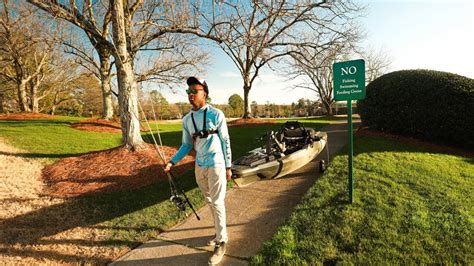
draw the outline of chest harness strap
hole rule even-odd
[[[217,134],[218,132],[218,130],[207,130],[206,127],[206,123],[207,107],[204,111],[202,131],[198,131],[193,114],[194,113],[191,113],[191,117],[193,124],[195,132],[192,135],[192,136],[194,140],[198,137],[202,138],[206,138],[211,134]]]

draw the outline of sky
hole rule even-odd
[[[361,46],[385,51],[393,61],[388,72],[405,69],[427,69],[450,72],[469,77],[474,79],[474,0],[380,0],[376,1],[360,1],[367,6],[367,15],[359,21],[367,35]],[[243,97],[243,83],[239,71],[228,56],[218,48],[210,48],[212,59],[202,76],[208,84],[212,103],[220,104],[227,103],[230,96],[235,93]],[[250,102],[255,101],[260,104],[270,103],[283,104],[291,104],[301,98],[316,100],[317,96],[315,92],[304,89],[289,89],[294,82],[289,82],[283,77],[269,69],[265,69],[254,83],[249,95]],[[178,93],[172,93],[168,91],[161,91],[169,102],[187,102],[187,98],[184,92],[187,86],[183,83],[182,89],[177,87]]]

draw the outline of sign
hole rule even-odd
[[[333,64],[333,74],[334,96],[335,101],[353,100],[364,99],[365,97],[365,62],[362,58],[357,60],[348,61],[342,62],[338,62]]]
[[[353,166],[353,135],[352,112],[352,100],[365,99],[365,62],[362,58],[358,60],[356,60],[334,63],[333,67],[334,100],[338,101],[347,100],[348,136],[349,138],[348,167],[348,190],[349,202],[353,204],[354,198],[354,189]]]

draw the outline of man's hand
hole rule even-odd
[[[170,162],[169,162],[165,165],[164,172],[167,173],[172,169],[170,168],[174,165]]]
[[[227,182],[228,181],[230,181],[232,177],[232,172],[230,168],[227,168],[226,173]]]

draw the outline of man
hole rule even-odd
[[[209,90],[207,84],[204,80],[197,77],[189,77],[187,80],[188,89],[186,90],[192,109],[183,119],[182,124],[183,129],[182,140],[182,144],[178,151],[167,164],[165,168],[165,172],[170,171],[171,167],[177,163],[194,147],[196,153],[195,174],[197,183],[205,198],[206,203],[210,206],[214,221],[214,225],[216,233],[214,238],[208,242],[208,245],[215,245],[214,253],[209,260],[209,264],[216,264],[220,262],[225,252],[226,244],[228,240],[226,225],[226,214],[224,202],[225,198],[227,180],[231,180],[231,155],[230,140],[225,117],[222,111],[207,104],[206,100],[209,94]]]

